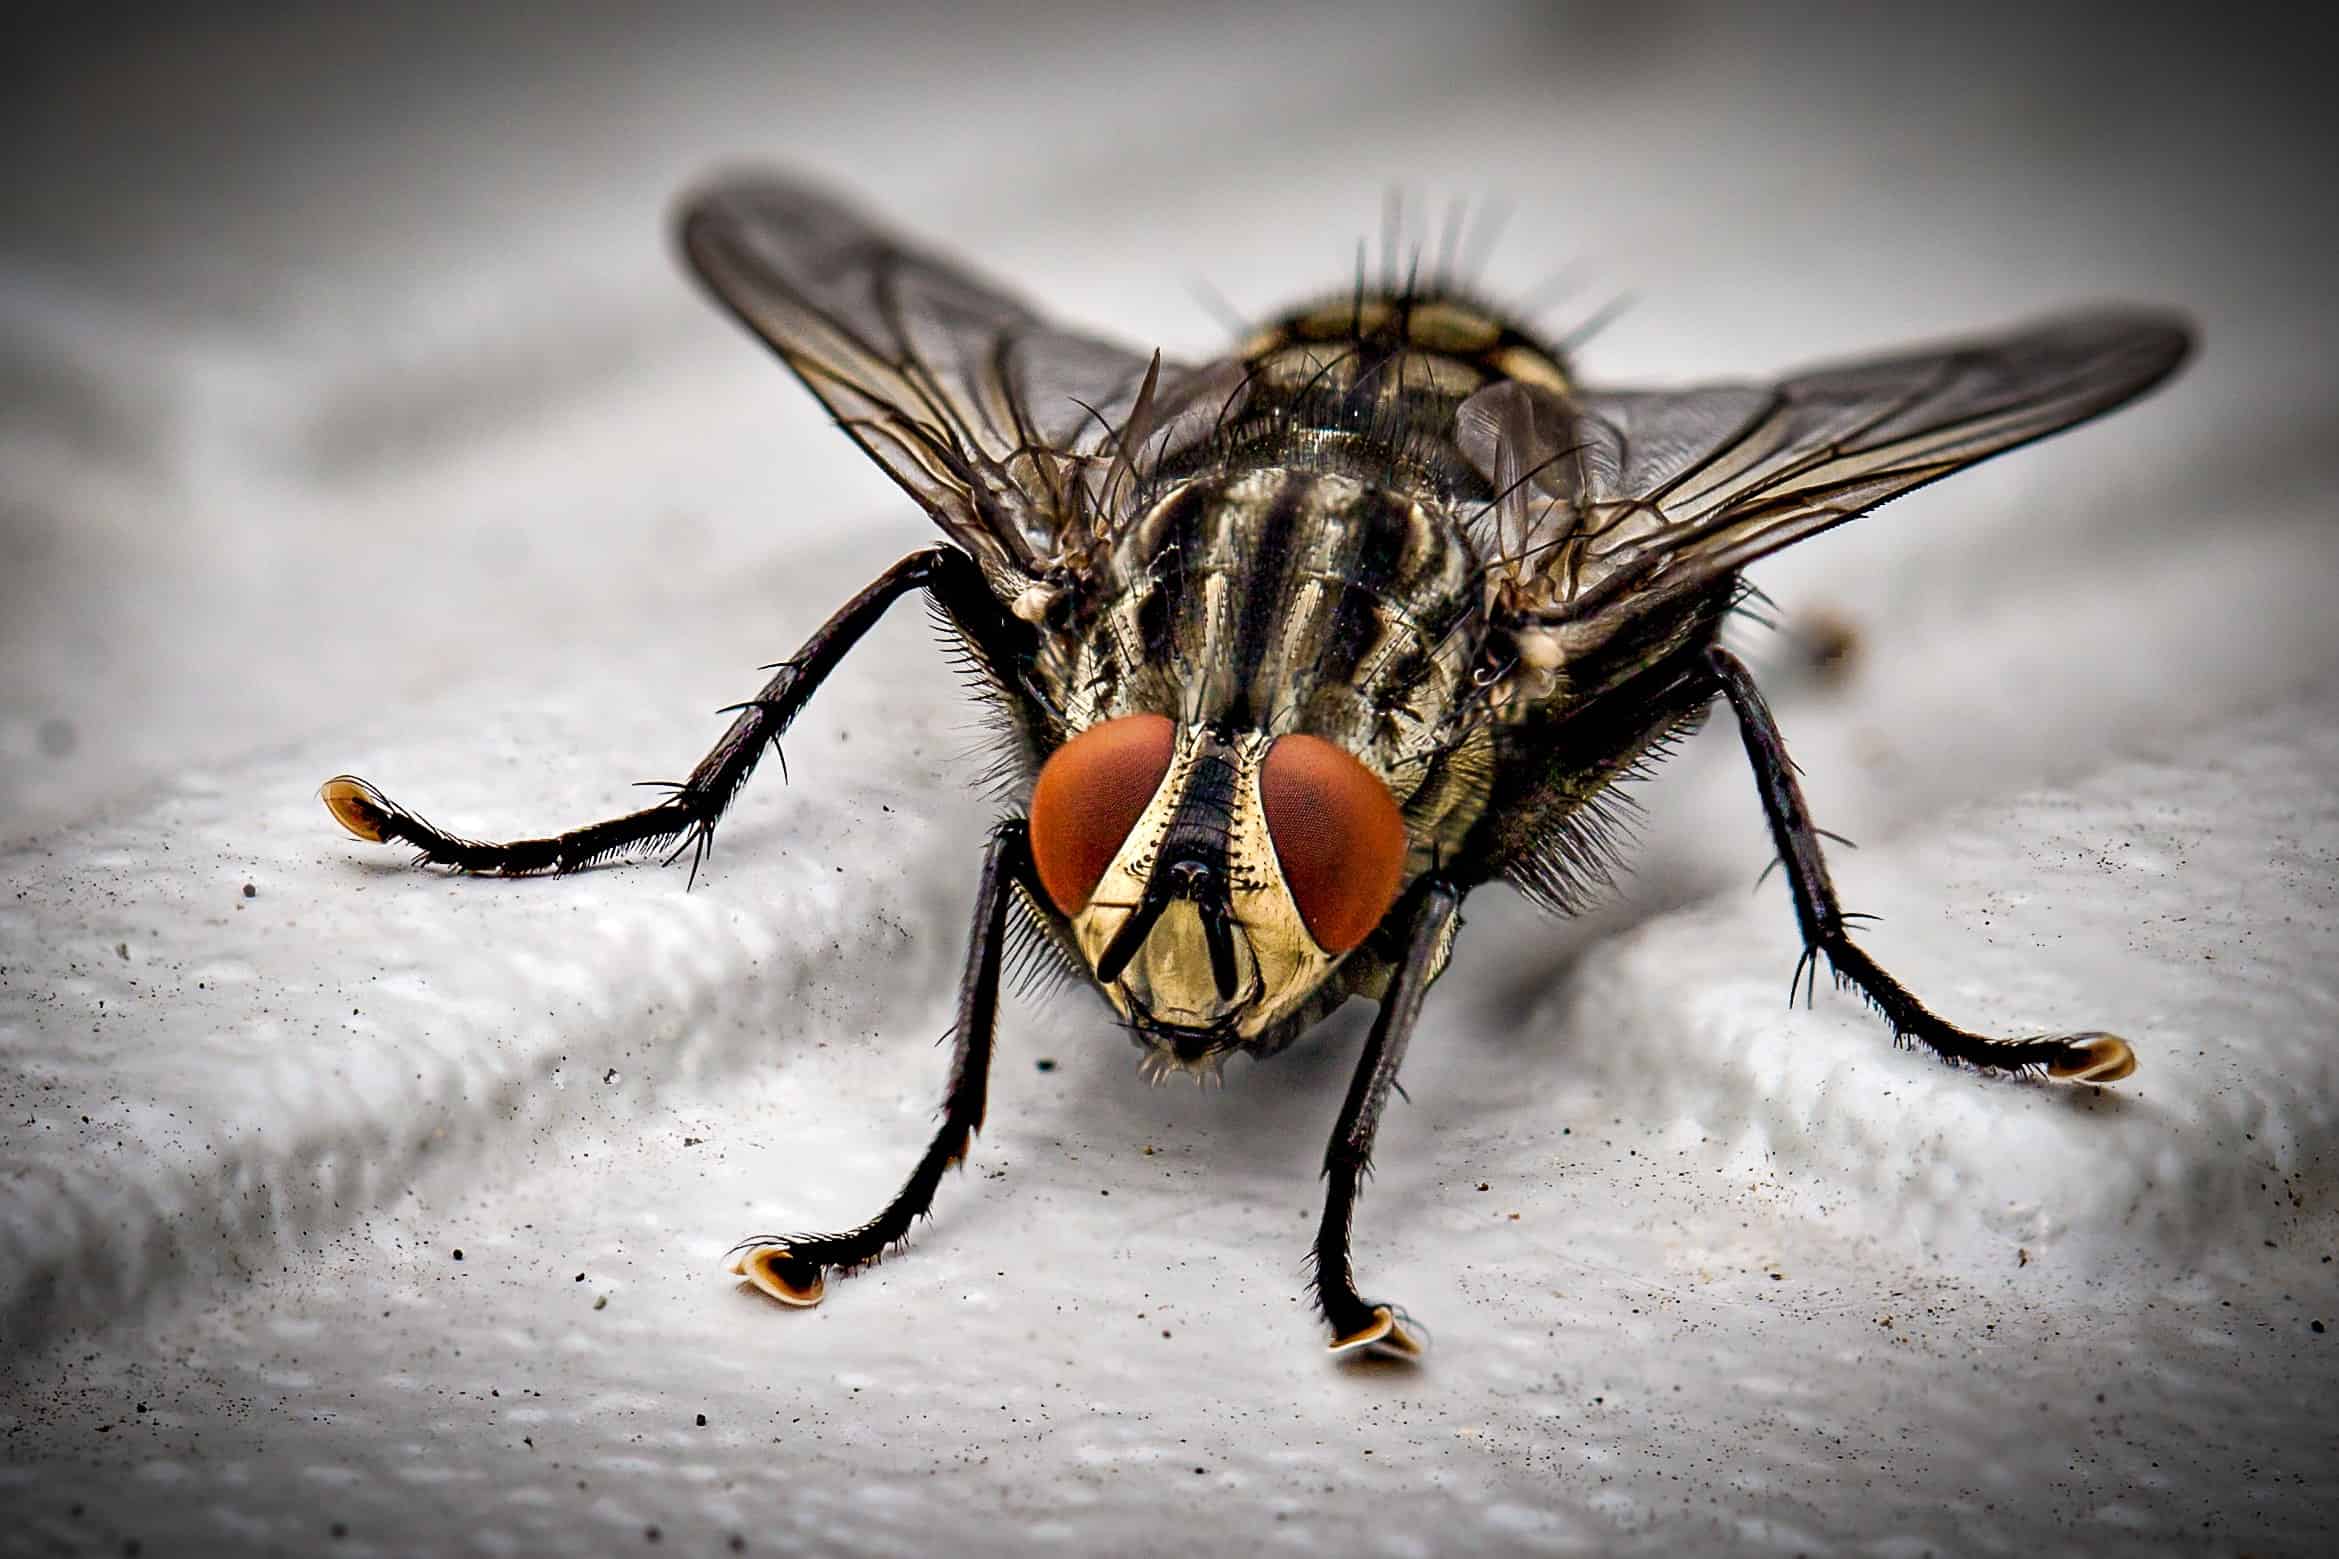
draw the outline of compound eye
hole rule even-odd
[[[1107,721],[1080,732],[1048,758],[1037,779],[1030,808],[1030,835],[1036,868],[1050,900],[1069,918],[1085,908],[1098,883],[1161,786],[1175,752],[1175,724],[1159,714],[1138,714]]]
[[[1329,741],[1302,733],[1279,737],[1267,751],[1259,785],[1267,824],[1284,877],[1310,934],[1327,953],[1342,954],[1361,942],[1385,916],[1401,884],[1408,846],[1402,815],[1388,788],[1351,753]]]

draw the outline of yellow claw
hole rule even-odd
[[[816,1272],[810,1284],[800,1287],[789,1281],[781,1270],[781,1264],[793,1258],[790,1249],[780,1245],[762,1245],[743,1251],[728,1268],[733,1274],[743,1277],[758,1290],[781,1303],[795,1307],[810,1307],[820,1303],[825,1293],[825,1276]]]
[[[2137,1065],[2133,1051],[2123,1039],[2108,1033],[2095,1032],[2071,1036],[2059,1058],[2048,1063],[2049,1076],[2080,1083],[2097,1084],[2114,1082],[2131,1076]]]
[[[345,774],[328,779],[317,793],[339,824],[358,839],[376,843],[384,842],[384,827],[391,807],[385,796],[369,783],[355,776]]]
[[[1408,1328],[1407,1319],[1389,1306],[1377,1306],[1373,1311],[1373,1318],[1366,1326],[1332,1340],[1328,1350],[1337,1355],[1354,1354],[1411,1362],[1421,1359],[1427,1351],[1426,1337]]]

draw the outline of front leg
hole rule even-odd
[[[1855,986],[1886,1017],[1898,1037],[1921,1042],[1943,1058],[1990,1070],[2044,1069],[2049,1075],[2077,1082],[2108,1083],[2128,1076],[2136,1069],[2132,1049],[2118,1036],[2096,1031],[2015,1039],[1996,1039],[1964,1030],[1934,1015],[1850,939],[1814,828],[1780,733],[1748,670],[1737,658],[1717,647],[1707,651],[1709,666],[1737,716],[1746,752],[1755,772],[1778,857],[1785,866],[1804,943],[1803,963],[1825,959],[1838,984]]]
[[[1407,1360],[1418,1359],[1426,1351],[1426,1339],[1401,1308],[1362,1298],[1355,1286],[1350,1250],[1353,1211],[1362,1179],[1369,1171],[1372,1146],[1383,1106],[1395,1080],[1429,983],[1446,955],[1463,895],[1443,879],[1429,878],[1417,890],[1407,919],[1404,945],[1358,1065],[1325,1157],[1326,1201],[1313,1252],[1314,1284],[1318,1305],[1334,1334],[1330,1347],[1335,1354],[1356,1351]]]
[[[320,796],[345,829],[368,842],[399,842],[418,848],[417,864],[445,865],[467,873],[508,875],[574,871],[645,846],[670,844],[693,851],[693,879],[720,817],[749,777],[768,744],[775,744],[828,675],[895,600],[922,588],[971,639],[980,658],[1001,671],[1013,664],[1030,631],[998,602],[969,554],[938,544],[903,558],[831,616],[790,660],[780,663],[759,696],[739,706],[732,726],[673,793],[650,807],[546,837],[497,842],[468,839],[439,828],[357,776],[339,775],[322,786]]]
[[[1015,818],[996,827],[985,855],[954,1032],[953,1058],[938,1131],[906,1183],[880,1214],[853,1229],[837,1234],[758,1235],[735,1246],[732,1270],[772,1297],[790,1305],[810,1306],[822,1299],[827,1269],[850,1271],[875,1261],[891,1247],[904,1241],[916,1219],[928,1215],[945,1169],[962,1161],[983,1121],[1008,914],[1017,888],[1038,896],[1025,820]]]

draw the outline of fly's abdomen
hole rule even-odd
[[[1450,437],[1453,409],[1470,395],[1499,380],[1517,380],[1564,397],[1571,389],[1571,377],[1559,354],[1492,310],[1456,295],[1358,294],[1290,313],[1246,340],[1239,353],[1250,373],[1251,405],[1282,420],[1327,429],[1361,430],[1391,443],[1426,434]]]

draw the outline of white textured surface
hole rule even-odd
[[[230,39],[158,46],[18,110],[34,151],[78,126],[93,179],[153,190],[122,202],[16,174],[29,224],[5,244],[7,574],[1,623],[0,1200],[0,1545],[30,1551],[603,1551],[660,1542],[681,1551],[1191,1548],[2315,1552],[2338,1520],[2339,698],[2330,317],[2310,220],[2283,203],[2282,72],[2132,40],[2069,76],[2073,35],[1781,41],[1661,13],[1657,22],[1361,31],[1209,22],[1114,39],[1072,22],[1010,41],[929,21],[906,58],[845,25],[701,30],[641,51],[614,29],[576,28],[548,58],[524,25],[436,44],[370,34],[312,83]],[[1797,686],[1783,641],[1752,635],[1823,822],[1863,840],[1836,868],[1883,961],[1950,1014],[1999,1031],[2101,1024],[2136,1041],[2139,1076],[2104,1093],[1977,1081],[1896,1051],[1848,998],[1783,1009],[1792,932],[1731,735],[1701,738],[1656,788],[1642,872],[1617,908],[1559,927],[1486,893],[1426,1017],[1359,1221],[1360,1272],[1433,1326],[1438,1351],[1412,1375],[1331,1367],[1301,1295],[1318,1160],[1365,1012],[1212,1094],[1143,1088],[1124,1040],[1081,998],[1011,1010],[986,1135],[910,1254],[785,1315],[719,1276],[721,1249],[750,1230],[855,1220],[888,1194],[927,1131],[975,863],[974,722],[908,612],[855,658],[733,817],[698,892],[650,867],[553,882],[447,882],[336,837],[311,792],[346,767],[463,830],[498,833],[595,817],[695,757],[753,674],[920,530],[790,385],[670,275],[655,225],[669,190],[710,161],[767,151],[811,157],[1093,318],[1202,343],[1177,289],[1202,272],[1253,308],[1332,279],[1385,182],[1514,198],[1498,282],[1577,254],[1642,297],[1591,358],[1616,378],[1748,371],[2110,292],[2193,307],[2208,351],[2149,406],[1921,497],[1762,571],[1785,610],[1849,614],[1864,643],[1847,685]],[[169,139],[77,120],[198,59],[225,78],[211,115]],[[1167,149],[1113,95],[1107,41],[1204,129]],[[914,169],[904,159],[936,94],[973,126]],[[1923,72],[1869,85],[1850,57],[1889,42]],[[2176,85],[2257,116],[2168,123]],[[174,156],[237,218],[213,230]]]

